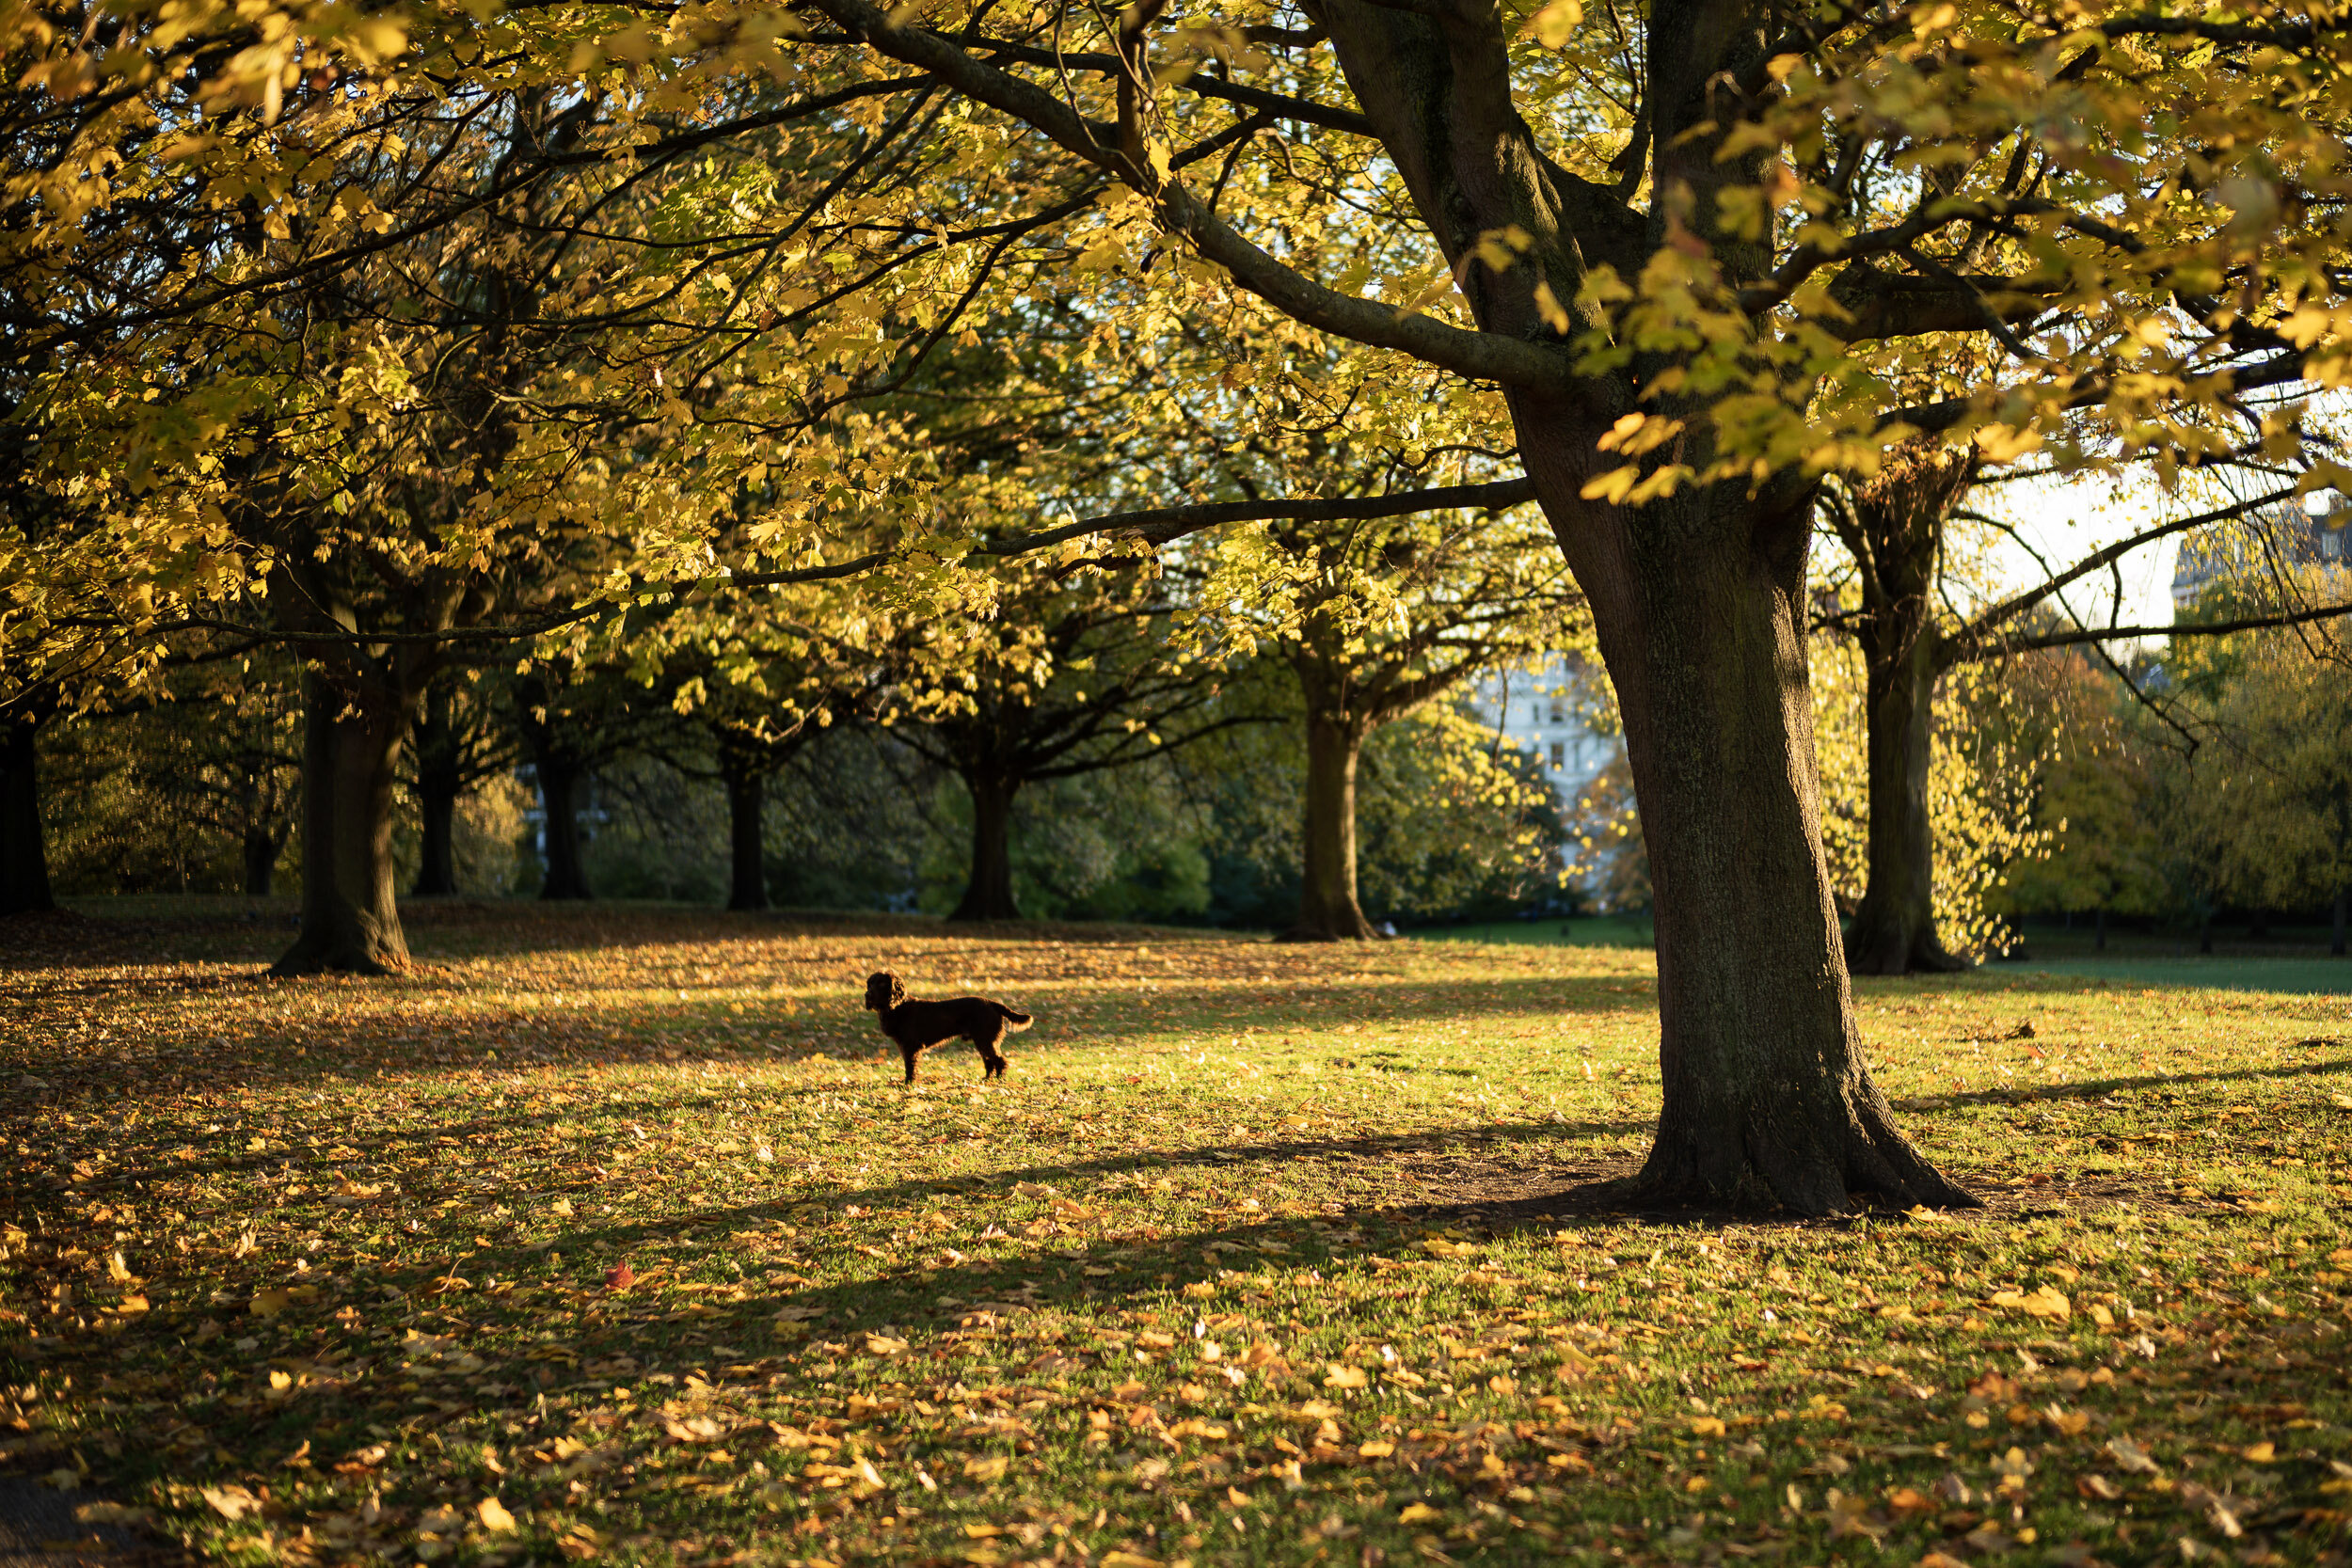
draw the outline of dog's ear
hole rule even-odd
[[[888,994],[889,1006],[895,1008],[904,1002],[906,995],[905,989],[895,975],[885,975],[888,985]]]

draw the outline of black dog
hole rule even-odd
[[[1029,1027],[1033,1017],[993,1001],[973,996],[933,1001],[907,999],[901,983],[889,973],[877,973],[868,978],[865,1006],[878,1013],[882,1031],[900,1048],[905,1064],[907,1085],[914,1082],[917,1057],[922,1051],[959,1037],[975,1043],[984,1064],[984,1080],[1003,1075],[1008,1063],[998,1048],[1008,1034]]]

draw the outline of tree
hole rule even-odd
[[[1012,876],[1011,830],[1015,801],[1024,785],[1143,763],[1233,724],[1256,721],[1256,714],[1217,712],[1216,700],[1225,676],[1220,658],[1171,647],[1174,612],[1155,574],[1087,568],[1062,578],[1032,568],[1012,568],[994,619],[959,633],[951,658],[926,657],[907,667],[894,734],[914,751],[962,780],[973,810],[968,885],[949,918],[974,921],[1019,918]]]
[[[1810,509],[1820,473],[1872,468],[1880,447],[1906,432],[1971,429],[1995,460],[2026,451],[2070,412],[2095,404],[2130,428],[2192,428],[2228,399],[2304,374],[2304,354],[2240,305],[2322,274],[2337,242],[2317,227],[2280,235],[2282,203],[2260,168],[2328,166],[2334,121],[2314,97],[2333,36],[2293,21],[2226,24],[2115,10],[2086,34],[2074,21],[1941,8],[1899,19],[1843,11],[1795,19],[1746,0],[1684,0],[1646,8],[1549,5],[1518,40],[1500,8],[1470,0],[1422,8],[1317,0],[1303,29],[1248,24],[1204,40],[1149,5],[1131,8],[1081,52],[1058,15],[887,12],[865,0],[812,0],[834,31],[801,53],[818,63],[857,45],[983,107],[1026,147],[1124,185],[1152,250],[1180,256],[1151,286],[1225,300],[1503,388],[1518,451],[1591,609],[1623,717],[1658,898],[1664,1108],[1643,1183],[1650,1193],[1841,1209],[1857,1189],[1903,1202],[1962,1199],[1901,1137],[1860,1061],[1820,841],[1803,624]],[[2196,71],[2211,111],[2265,150],[2215,205],[2181,203],[2149,165],[2177,148],[2144,132],[2147,72]],[[1461,293],[1458,308],[1407,289],[1379,303],[1319,277],[1318,224],[1368,194],[1385,221],[1412,220]],[[1215,106],[1331,129],[1308,166],[1240,132],[1205,195],[1177,169],[1223,134]],[[1878,366],[1957,338],[1983,347],[1970,374],[1923,406],[1895,397]],[[1333,64],[1357,103],[1329,103]],[[1217,53],[1214,73],[1182,55]]]
[[[480,680],[480,672],[454,668],[442,671],[427,688],[415,731],[413,770],[420,822],[419,869],[409,895],[416,897],[447,897],[458,893],[454,852],[456,811],[461,799],[480,783],[513,767],[519,753],[516,728]]]
[[[2200,851],[2205,887],[2212,895],[2258,909],[2325,905],[2331,907],[2331,953],[2345,953],[2347,903],[2352,900],[2352,702],[2344,676],[2352,660],[2352,616],[2336,616],[2286,630],[2248,630],[2175,647],[2172,664],[2183,700],[2172,717],[2200,742],[2186,758],[2178,797],[2180,825]],[[2209,591],[2187,622],[2193,627],[2234,625],[2276,606],[2282,592],[2301,603],[2342,596],[2344,567],[2288,563],[2269,582],[2223,581]]]
[[[2295,493],[2291,484],[2193,513],[2182,511],[2060,567],[2042,562],[2041,578],[2015,592],[1993,594],[1954,567],[1953,529],[1963,519],[1991,523],[1963,505],[1983,467],[1978,450],[1922,440],[1893,449],[1867,482],[1827,487],[1822,513],[1850,561],[1857,600],[1824,621],[1852,636],[1864,662],[1868,824],[1866,888],[1845,934],[1847,964],[1862,973],[1954,970],[1968,961],[1948,948],[1938,929],[1935,816],[1940,809],[1931,774],[1939,686],[1963,666],[2044,648],[2127,642],[2166,628],[2089,626],[2045,613],[2072,586],[2117,569],[2127,558],[2168,538],[2241,519]],[[2311,620],[2312,606],[2298,605],[2251,620],[2270,624]],[[2215,634],[2193,624],[2170,628],[2176,637]],[[2260,573],[2259,555],[2246,563]]]
[[[1300,905],[1285,941],[1367,940],[1377,934],[1360,908],[1358,890],[1357,778],[1363,745],[1374,733],[1514,659],[1582,640],[1572,615],[1574,593],[1539,518],[1516,508],[1499,513],[1448,512],[1352,521],[1279,523],[1217,539],[1201,596],[1211,605],[1245,605],[1245,621],[1292,673],[1303,701],[1307,765]],[[1333,456],[1326,464],[1359,483],[1370,479],[1371,463]]]

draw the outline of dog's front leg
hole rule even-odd
[[[918,1052],[914,1047],[901,1046],[905,1068],[905,1085],[912,1085],[915,1081]]]

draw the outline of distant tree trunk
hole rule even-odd
[[[1013,895],[1009,848],[1012,806],[1020,781],[969,776],[965,781],[972,798],[974,815],[971,867],[966,893],[949,918],[961,921],[1011,920],[1020,918]]]
[[[1916,971],[1953,971],[1966,967],[1944,948],[1936,931],[1933,906],[1933,841],[1929,791],[1935,665],[1933,639],[1921,626],[1906,650],[1867,660],[1867,868],[1866,889],[1844,939],[1848,965],[1855,974],[1898,974]]]
[[[2262,940],[2269,935],[2268,911],[2258,908],[2249,913],[2249,935],[2250,940]]]
[[[1361,749],[1368,727],[1355,717],[1311,710],[1307,727],[1308,771],[1303,832],[1304,852],[1300,907],[1297,920],[1282,940],[1324,942],[1374,939],[1378,935],[1359,908],[1358,881],[1356,784]]]
[[[56,908],[46,863],[43,828],[40,816],[37,765],[38,719],[21,718],[0,721],[0,914],[45,911]]]
[[[378,974],[407,969],[411,965],[394,895],[392,845],[397,765],[413,716],[413,701],[389,679],[362,677],[347,689],[316,668],[303,673],[302,832],[303,836],[301,927],[295,942],[271,969],[275,975],[293,975],[329,971]]]
[[[2346,956],[2347,904],[2352,902],[2352,895],[2340,889],[2335,895],[2332,905],[2332,927],[2330,952],[2332,956]]]
[[[722,740],[720,748],[721,769],[729,809],[731,880],[727,908],[732,911],[763,911],[770,908],[765,876],[763,818],[767,775],[756,753]]]
[[[542,807],[545,873],[540,896],[543,900],[584,900],[592,897],[582,860],[579,818],[581,787],[586,771],[568,756],[545,753],[533,763]]]
[[[454,873],[453,842],[454,812],[465,784],[450,694],[440,687],[428,696],[417,728],[416,791],[421,817],[421,857],[412,895],[419,897],[452,897],[458,892]]]
[[[417,784],[421,823],[420,863],[412,897],[451,897],[458,892],[454,873],[453,837],[454,816],[460,792],[453,780],[429,776],[421,769]]]
[[[1843,941],[1851,972],[1883,974],[1957,970],[1966,966],[1944,948],[1936,932],[1933,904],[1933,839],[1930,797],[1934,690],[1945,649],[1936,630],[1934,592],[1947,518],[1975,474],[1974,459],[1930,442],[1895,449],[1880,474],[1830,508],[1832,520],[1858,563],[1863,605],[1853,630],[1865,661],[1868,821],[1866,886]]]
[[[2214,950],[2211,911],[2207,911],[2201,913],[2198,952],[2209,956]]]
[[[2106,910],[2103,904],[2094,912],[2094,950],[2104,952],[2106,946]]]
[[[265,825],[248,825],[243,833],[244,891],[247,896],[268,897],[273,890],[275,863],[282,847],[282,839]]]

